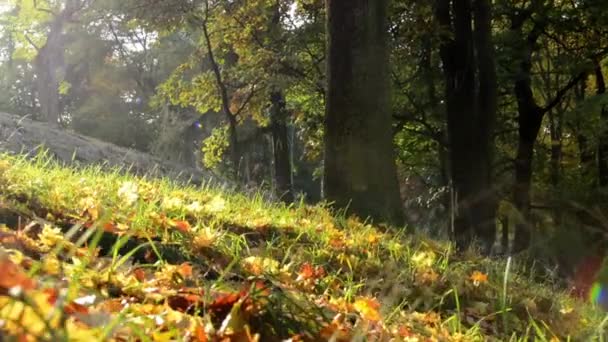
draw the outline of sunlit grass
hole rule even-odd
[[[313,340],[321,337],[352,338],[358,334],[372,338],[402,340],[431,337],[440,340],[468,341],[570,338],[574,340],[601,339],[603,314],[546,284],[538,284],[519,273],[516,261],[484,259],[473,252],[466,257],[454,255],[450,243],[431,240],[420,234],[407,234],[405,229],[380,228],[343,214],[334,215],[324,205],[309,206],[300,201],[292,205],[268,202],[266,193],[247,195],[209,183],[199,187],[181,184],[169,179],[136,178],[116,168],[108,171],[96,165],[79,169],[63,167],[44,155],[32,160],[2,154],[0,158],[0,204],[7,234],[11,232],[22,244],[11,244],[3,237],[1,251],[41,284],[21,297],[1,297],[0,319],[17,321],[2,328],[17,335],[22,322],[7,306],[28,302],[28,294],[38,298],[52,288],[60,294],[56,302],[37,311],[53,310],[54,314],[32,312],[30,316],[41,316],[33,335],[53,340],[81,335],[100,340],[138,335],[143,340],[188,338],[194,340],[207,336],[235,338],[241,334],[262,334],[262,339],[287,338],[300,334],[302,338]],[[244,302],[217,298],[243,291],[257,304],[241,318],[237,312]],[[65,309],[64,304],[94,294],[98,302],[77,307],[81,312]],[[34,227],[27,235],[21,233],[27,225]],[[128,307],[115,302],[130,301]],[[17,215],[19,222],[8,222]]]

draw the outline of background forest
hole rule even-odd
[[[463,249],[475,241],[486,254],[527,252],[550,269],[558,265],[562,275],[570,275],[578,263],[588,255],[603,255],[606,248],[608,189],[608,100],[605,81],[608,52],[608,2],[600,0],[532,0],[460,1],[392,0],[387,14],[390,67],[384,75],[390,83],[390,103],[385,103],[389,130],[367,126],[371,135],[392,137],[395,161],[398,184],[367,200],[390,199],[400,189],[399,213],[402,208],[408,227],[453,240]],[[149,152],[175,164],[209,169],[245,188],[265,188],[284,202],[303,200],[313,203],[326,199],[345,204],[332,188],[336,154],[333,148],[341,139],[325,112],[347,104],[326,102],[327,95],[346,87],[329,79],[328,72],[345,61],[325,48],[328,37],[325,2],[318,0],[258,0],[236,1],[204,0],[12,0],[0,5],[0,110],[28,117],[129,148]],[[368,170],[364,152],[346,158],[361,160],[344,164],[355,174],[362,172],[372,185],[375,179],[391,178],[392,170]],[[400,214],[383,214],[355,199],[351,210],[395,223],[402,223]],[[360,85],[372,78],[362,66],[352,80]],[[334,44],[349,40],[348,32],[336,30]],[[369,88],[368,97],[385,96]],[[371,123],[384,118],[370,114]],[[384,63],[370,58],[367,63]]]

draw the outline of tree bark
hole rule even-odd
[[[397,177],[391,130],[391,111],[390,90],[387,10],[389,0],[326,0],[328,20],[328,86],[325,125],[324,193],[327,199],[334,202],[337,207],[346,208],[364,218],[368,217],[396,225],[403,225],[404,218]]]
[[[476,236],[482,241],[485,252],[490,252],[496,236],[496,215],[498,203],[494,187],[493,174],[494,152],[494,135],[498,106],[498,87],[494,46],[492,38],[492,13],[490,0],[474,0],[473,12],[475,25],[474,32],[475,46],[477,53],[477,67],[479,87],[477,120],[479,124],[478,132],[481,139],[479,146],[480,164],[480,177],[476,191],[482,194],[483,199],[475,211],[479,211],[479,219],[475,223]]]
[[[52,21],[45,45],[39,49],[34,63],[37,77],[36,82],[41,119],[54,126],[59,126],[59,121],[61,112],[59,88],[64,75],[65,63],[65,49],[63,29],[64,29],[63,16],[58,14]]]
[[[444,37],[441,46],[441,55],[446,83],[445,93],[450,153],[450,175],[456,199],[452,234],[458,249],[462,250],[466,248],[477,238],[481,244],[482,252],[489,253],[495,238],[496,230],[495,218],[496,206],[492,179],[493,135],[497,103],[497,90],[494,51],[491,35],[491,6],[488,0],[452,0],[441,0],[437,2],[436,15],[440,24],[453,32],[453,37]]]
[[[563,115],[560,113],[556,116],[553,110],[548,113],[549,118],[551,141],[551,160],[550,177],[552,186],[556,188],[559,186],[561,175],[562,147],[562,135],[561,124]],[[556,213],[556,218],[560,213]]]
[[[541,127],[544,114],[542,108],[537,105],[533,97],[530,72],[531,68],[528,57],[521,65],[521,78],[515,81],[515,91],[518,107],[518,147],[515,164],[514,204],[521,215],[525,218],[524,222],[518,222],[515,226],[515,236],[513,246],[514,252],[519,252],[527,249],[530,244],[532,233],[532,229],[529,221],[530,217],[530,195],[533,169],[532,168],[535,142]],[[531,51],[529,57],[531,59]]]
[[[598,157],[598,182],[601,188],[608,186],[608,108],[604,105],[602,105],[600,114],[601,124],[600,123],[601,131],[599,136]],[[606,85],[600,62],[598,61],[595,68],[596,86],[596,95],[602,96],[606,94]]]
[[[547,23],[541,18],[536,20],[530,32],[525,36],[522,31],[525,23],[531,13],[518,13],[512,17],[511,29],[519,38],[519,46],[515,47],[520,51],[519,62],[519,69],[514,81],[514,92],[517,100],[518,120],[518,148],[515,163],[515,181],[513,190],[514,204],[525,220],[515,225],[515,236],[513,246],[513,252],[520,252],[529,248],[532,237],[532,227],[530,214],[534,148],[542,123],[545,114],[560,104],[566,94],[587,76],[585,72],[580,73],[574,77],[562,88],[557,91],[555,96],[543,108],[537,103],[532,90],[532,56],[538,48],[536,44]]]
[[[285,105],[285,100],[281,91],[274,91],[271,95],[271,125],[273,146],[274,168],[275,190],[280,199],[285,202],[290,204],[294,200],[292,184],[292,173],[290,156],[290,152],[287,123],[287,113]]]

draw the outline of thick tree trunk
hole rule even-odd
[[[476,224],[476,235],[482,242],[487,253],[492,248],[496,235],[496,215],[498,202],[496,197],[493,180],[494,144],[494,135],[498,106],[498,87],[494,46],[492,38],[492,13],[490,0],[474,0],[473,10],[475,27],[474,33],[475,45],[477,53],[477,67],[479,87],[478,101],[477,105],[479,128],[478,136],[481,142],[479,143],[480,173],[481,177],[476,191],[482,195],[483,200],[475,209],[480,217]]]
[[[518,126],[519,136],[518,147],[515,164],[514,205],[525,220],[519,223],[515,227],[515,235],[513,249],[516,253],[528,248],[530,244],[532,233],[532,229],[530,223],[530,194],[532,181],[534,146],[543,120],[544,112],[542,108],[537,105],[533,97],[530,72],[531,70],[531,51],[528,56],[523,61],[521,67],[520,77],[515,83],[515,94],[517,99],[518,109]]]
[[[36,76],[37,74],[36,84],[40,109],[40,115],[43,120],[54,126],[58,126],[61,112],[59,88],[64,76],[65,54],[63,27],[63,17],[59,16],[52,22],[45,46],[39,49],[35,62]]]
[[[598,182],[601,188],[608,186],[608,109],[606,106],[602,106],[600,114],[601,122],[600,126],[602,130],[599,137],[598,156]],[[606,91],[606,86],[600,62],[597,62],[595,70],[596,84],[596,91],[597,95],[605,95]]]
[[[334,202],[337,207],[346,208],[362,217],[369,217],[397,225],[403,225],[404,219],[395,165],[391,127],[391,113],[389,65],[387,10],[388,0],[327,0],[328,28],[328,91],[325,124],[325,150],[324,191],[327,199]]]
[[[459,249],[467,248],[475,238],[479,240],[484,253],[489,253],[495,238],[496,230],[495,220],[496,206],[492,181],[493,130],[496,114],[497,92],[494,50],[491,38],[491,20],[490,3],[485,0],[476,0],[474,6],[470,0],[458,1],[442,0],[438,2],[436,15],[441,25],[447,28],[453,27],[453,37],[444,38],[441,49],[441,54],[446,82],[446,104],[448,128],[448,140],[450,148],[450,167],[451,179],[456,199],[454,211],[453,236]],[[473,31],[473,20],[477,23]]]
[[[512,251],[519,252],[526,250],[530,245],[532,234],[532,226],[530,220],[530,214],[531,200],[530,196],[532,181],[534,148],[537,137],[540,130],[545,112],[536,102],[533,94],[531,74],[532,66],[532,56],[535,50],[535,45],[541,32],[541,25],[536,25],[526,37],[521,31],[525,20],[518,19],[513,25],[514,32],[520,35],[521,51],[518,74],[515,79],[514,90],[517,102],[518,118],[518,146],[515,163],[515,179],[513,191],[513,197],[515,206],[524,220],[517,223],[515,227],[513,246]]]
[[[275,189],[277,194],[281,200],[287,203],[291,203],[294,199],[292,187],[292,175],[289,144],[287,122],[287,112],[285,106],[285,100],[281,92],[276,91],[271,94],[271,101],[272,105],[271,112],[271,124],[273,147],[274,171]]]

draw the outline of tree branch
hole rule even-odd
[[[37,46],[26,33],[24,36],[25,38],[32,47],[38,52],[40,52],[40,47]]]
[[[561,103],[564,97],[569,91],[586,77],[588,71],[583,71],[573,78],[562,88],[558,91],[552,101],[547,104],[546,106],[541,108],[542,115],[548,112]]]
[[[223,110],[230,120],[234,120],[235,115],[231,112],[230,107],[230,102],[227,88],[223,80],[219,66],[215,58],[211,41],[208,29],[209,11],[209,1],[207,0],[205,3],[205,17],[202,23],[202,27],[204,36],[209,59],[211,64],[212,69],[216,80],[216,84],[220,92],[222,103]]]

